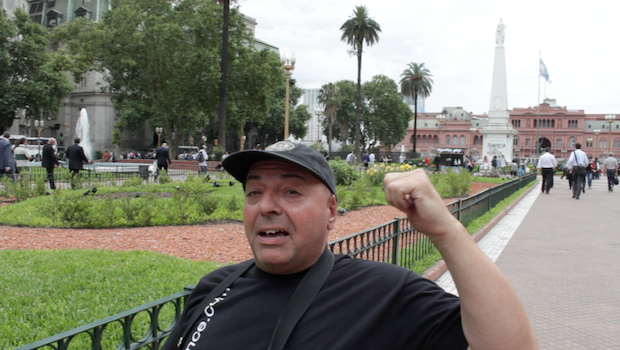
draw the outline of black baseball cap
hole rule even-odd
[[[336,195],[336,181],[332,170],[325,158],[316,150],[302,144],[298,144],[288,141],[281,141],[267,147],[263,150],[246,150],[233,153],[222,162],[224,169],[240,182],[245,185],[246,179],[250,169],[254,163],[268,159],[277,159],[287,161],[306,169],[327,186],[334,195]]]

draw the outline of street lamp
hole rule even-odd
[[[202,138],[203,146],[206,146],[207,136],[203,135],[202,134],[201,140]]]
[[[240,143],[239,150],[243,150],[244,149],[244,145],[246,140],[246,136],[244,135],[243,134],[240,138]]]
[[[598,135],[600,134],[601,130],[602,129],[594,129],[593,131],[596,136],[595,144],[596,142],[595,151],[595,158],[597,153],[596,150],[600,147],[598,139]]]
[[[469,127],[471,128],[469,129],[472,135],[472,141],[470,151],[470,155],[473,155],[474,143],[474,135],[477,131],[477,128],[473,127]]]
[[[437,148],[441,148],[441,126],[444,121],[445,123],[446,117],[444,114],[438,114],[437,116],[436,114],[436,119],[439,124],[439,147]]]
[[[588,138],[586,139],[587,143],[587,147],[593,147],[593,143],[592,145],[593,140],[592,138]]]
[[[158,148],[161,144],[160,138],[162,133],[163,133],[163,128],[161,127],[157,127],[156,126],[155,131],[158,137],[158,141],[157,146]]]
[[[286,82],[285,105],[285,115],[284,136],[284,140],[288,139],[289,133],[289,99],[290,91],[289,93],[290,88],[289,83],[290,85],[290,78],[295,66],[296,59],[294,54],[288,59],[284,53],[281,57],[281,63],[282,67],[285,71],[286,77]]]
[[[611,150],[611,131],[612,125],[616,118],[616,116],[614,115],[607,115],[605,116],[605,120],[608,124],[609,122],[608,141],[608,151],[607,149],[608,155]]]
[[[39,147],[37,158],[41,159],[42,158],[41,149],[41,132],[44,127],[44,120],[35,120],[34,123],[36,131],[37,129],[38,139],[38,149]]]

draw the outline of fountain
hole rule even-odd
[[[80,145],[83,147],[85,155],[90,161],[94,161],[93,157],[94,155],[92,143],[90,137],[90,127],[88,118],[88,114],[85,108],[80,109],[80,115],[77,122],[75,133],[76,137],[80,137],[81,141]]]

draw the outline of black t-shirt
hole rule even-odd
[[[406,269],[392,265],[337,255],[332,271],[318,294],[289,337],[284,349],[467,349],[467,344],[462,330],[459,298],[445,292],[434,283]],[[277,321],[294,291],[306,272],[285,276],[271,275],[253,266],[241,277],[235,281],[217,303],[193,325],[180,349],[196,350],[217,349],[258,349],[263,350],[267,349]],[[172,332],[162,350],[175,350],[179,338],[194,310],[208,293],[227,276],[237,269],[237,264],[216,270],[203,278],[190,296],[180,321]]]

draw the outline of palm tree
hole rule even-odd
[[[360,154],[360,135],[361,113],[361,73],[363,46],[364,42],[369,46],[371,46],[379,41],[378,32],[382,32],[380,26],[377,22],[370,18],[366,6],[356,6],[352,15],[341,27],[342,33],[341,40],[352,46],[357,51],[358,67],[357,84],[356,107],[355,142],[355,154],[358,159],[361,159]]]
[[[226,141],[226,100],[227,86],[228,64],[228,42],[230,19],[230,6],[231,0],[215,0],[222,5],[223,9],[222,41],[221,52],[221,64],[220,68],[221,74],[219,85],[218,125],[218,137],[219,145],[225,149],[227,148]]]
[[[318,97],[319,103],[323,104],[324,108],[324,114],[328,121],[328,153],[331,157],[332,125],[335,119],[336,114],[338,106],[337,96],[338,92],[338,88],[334,83],[330,83],[322,86],[322,88],[320,89]]]
[[[432,91],[433,80],[431,79],[432,75],[428,69],[424,67],[424,63],[412,63],[414,62],[408,64],[409,68],[405,70],[401,75],[400,85],[402,94],[412,98],[414,102],[414,123],[413,146],[413,152],[416,153],[417,139],[417,108],[418,96],[425,98],[429,96]]]

